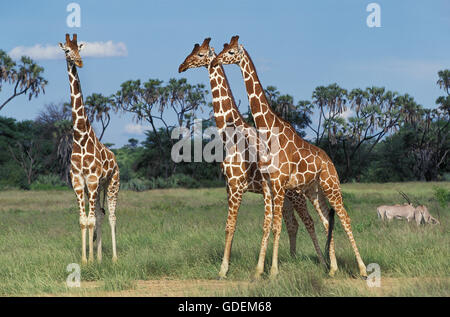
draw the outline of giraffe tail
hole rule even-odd
[[[332,232],[334,228],[335,216],[335,210],[332,208],[330,208],[328,215],[328,223],[329,221],[328,233],[325,248],[326,256],[326,260],[328,263],[329,265],[330,261],[330,245],[332,237]]]

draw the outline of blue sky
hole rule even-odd
[[[293,95],[296,101],[310,99],[314,87],[335,82],[347,89],[377,85],[401,93],[409,93],[424,107],[434,107],[435,98],[443,94],[436,85],[438,69],[450,68],[450,0],[421,1],[394,0],[363,1],[359,0],[273,1],[252,0],[219,2],[215,1],[76,1],[81,7],[81,28],[68,28],[66,7],[71,1],[0,1],[0,48],[8,52],[19,46],[52,45],[63,42],[65,33],[78,33],[79,41],[125,43],[127,56],[109,57],[84,57],[85,66],[79,71],[84,97],[96,92],[108,95],[117,91],[125,80],[157,78],[167,81],[171,78],[186,77],[190,83],[203,83],[210,88],[206,69],[194,69],[178,75],[177,68],[195,44],[207,37],[212,37],[211,45],[219,51],[232,35],[238,34],[241,42],[252,56],[264,86],[275,85],[281,92]],[[45,69],[44,77],[50,81],[45,94],[29,102],[21,95],[1,110],[0,115],[33,120],[46,103],[69,101],[69,86],[64,59],[36,59]],[[132,137],[143,140],[143,135],[129,132],[128,126],[133,123],[131,115],[113,114],[111,125],[106,132],[103,141],[123,145]],[[225,68],[236,99],[241,100],[241,110],[246,112],[248,103],[241,75],[237,66],[231,64]],[[365,8],[372,1],[381,6],[381,28],[369,28],[366,24],[368,13]],[[6,99],[9,91],[7,87],[0,92],[0,101]]]

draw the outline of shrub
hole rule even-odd
[[[121,183],[121,189],[127,190],[138,191],[138,192],[150,189],[152,185],[151,181],[140,178],[133,178],[128,181],[123,183]]]
[[[438,202],[441,208],[445,208],[448,204],[450,201],[450,190],[448,190],[444,188],[436,186],[433,187],[434,193],[434,195]]]
[[[62,181],[58,175],[53,174],[49,174],[47,175],[39,175],[35,181],[31,184],[30,189],[33,190],[59,190],[66,189],[68,188],[66,184]]]

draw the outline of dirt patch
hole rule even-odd
[[[82,282],[80,288],[73,288],[64,293],[52,294],[47,294],[43,296],[83,296],[106,297],[200,297],[233,295],[233,290],[244,290],[257,285],[247,281],[215,280],[177,280],[166,278],[157,280],[140,280],[134,281],[130,287],[124,290],[112,291],[105,290],[104,282]],[[401,294],[401,289],[405,287],[410,287],[433,283],[446,283],[450,286],[450,278],[422,277],[420,278],[416,277],[412,278],[404,277],[397,278],[389,277],[382,277],[380,287],[369,287],[366,281],[359,279],[346,278],[342,279],[329,279],[325,282],[329,288],[342,287],[354,289],[358,293],[364,296],[397,296]],[[450,290],[449,294],[443,296],[450,296]]]
[[[234,289],[248,287],[249,282],[241,281],[215,280],[183,280],[162,279],[158,280],[141,280],[135,281],[130,289],[115,291],[108,291],[104,290],[103,283],[99,282],[82,282],[80,288],[71,290],[66,293],[47,295],[50,296],[88,296],[111,297],[189,297],[212,296],[222,296],[226,293],[228,294]]]

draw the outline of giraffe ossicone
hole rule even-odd
[[[94,234],[95,229],[97,246],[97,261],[102,261],[102,240],[101,229],[104,213],[100,204],[100,194],[102,190],[107,199],[112,239],[112,259],[115,263],[117,259],[115,230],[116,222],[115,211],[120,184],[119,175],[119,168],[114,155],[112,151],[99,141],[87,117],[83,102],[83,97],[80,82],[77,71],[77,67],[83,67],[83,62],[79,53],[84,44],[77,44],[77,34],[73,34],[72,41],[67,33],[65,43],[59,43],[60,47],[65,53],[69,78],[73,127],[73,141],[71,159],[71,168],[70,173],[72,185],[77,198],[79,209],[79,222],[81,230],[82,246],[82,263],[86,263],[86,234],[89,230],[89,261],[93,262]],[[85,193],[89,202],[89,212],[87,216],[85,210]]]

